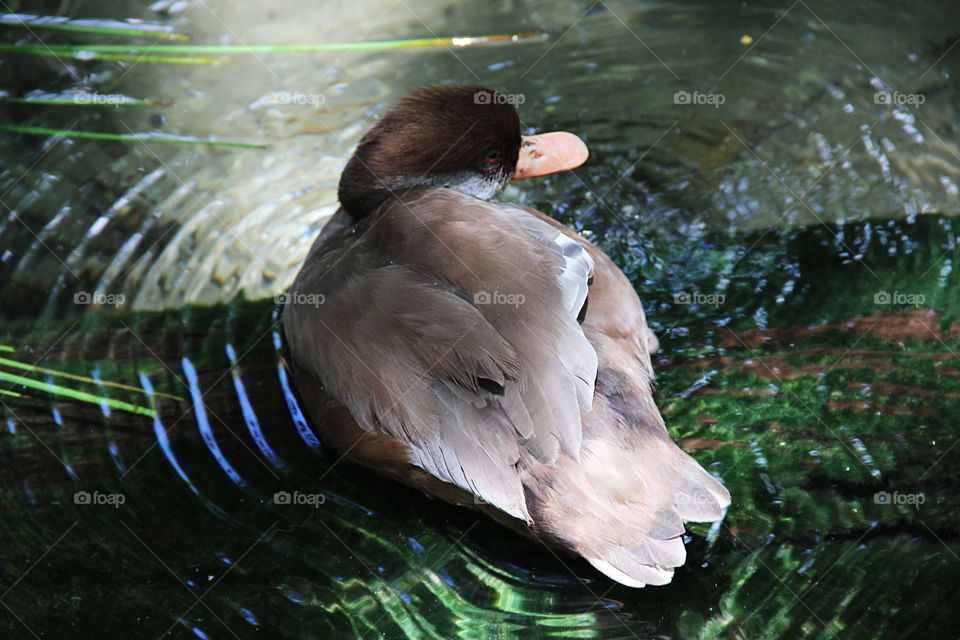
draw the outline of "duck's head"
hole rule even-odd
[[[473,86],[456,87],[440,86],[416,89],[400,99],[362,139],[341,175],[338,195],[342,206],[357,218],[371,212],[392,194],[420,186],[448,187],[482,199],[490,199],[512,181],[575,168],[586,160],[588,153],[585,144],[573,134],[561,132],[522,137],[518,114],[506,96],[488,88]]]

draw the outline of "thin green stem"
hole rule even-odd
[[[151,417],[156,417],[156,412],[151,409],[135,405],[122,401],[103,397],[59,385],[49,383],[6,372],[0,370],[0,381],[9,382],[16,385],[21,385],[26,387],[83,402],[107,406],[114,409]]]
[[[532,33],[461,37],[427,38],[380,41],[313,44],[270,45],[141,45],[131,44],[109,45],[46,45],[40,44],[0,45],[0,51],[88,59],[111,59],[102,56],[113,54],[128,57],[138,54],[148,54],[153,57],[157,54],[184,56],[196,54],[217,55],[272,53],[310,53],[344,51],[365,51],[431,47],[461,47],[526,40],[541,35]],[[200,58],[184,58],[186,60],[200,60]]]
[[[92,51],[90,47],[67,45],[36,45],[0,44],[0,52],[16,53],[61,58],[70,58],[82,60],[99,60],[129,62],[137,63],[144,62],[150,63],[204,65],[230,63],[228,58],[199,57],[186,55],[178,56],[158,56],[135,52],[124,54]],[[149,51],[149,47],[143,48],[144,52]],[[121,45],[121,49],[128,48]]]
[[[138,99],[116,94],[76,93],[78,94],[67,96],[61,95],[54,97],[40,97],[36,98],[0,96],[0,103],[9,103],[54,106],[167,106],[174,104],[170,101],[160,100]]]
[[[42,374],[53,375],[87,383],[96,384],[136,392],[143,391],[138,387],[110,381],[96,380],[86,376],[64,372],[28,364],[0,357],[0,365]],[[183,401],[182,397],[172,395],[159,392],[155,392],[155,395],[163,396],[180,401]]]
[[[67,137],[132,142],[153,142],[160,143],[227,147],[253,149],[265,149],[267,145],[239,142],[205,140],[148,134],[117,134],[83,131],[54,129],[9,125],[0,125],[0,131],[28,134],[50,136],[61,135]]]

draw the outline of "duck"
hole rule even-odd
[[[653,397],[652,355],[659,348],[634,287],[612,260],[587,239],[538,210],[494,199],[510,182],[575,169],[589,157],[584,142],[565,131],[524,136],[512,96],[481,86],[418,87],[399,99],[360,140],[342,172],[338,188],[339,208],[317,237],[288,292],[283,321],[293,378],[305,411],[323,441],[346,459],[453,504],[479,508],[509,527],[580,556],[613,581],[632,587],[667,584],[685,560],[684,522],[719,522],[731,502],[727,488],[672,441]]]

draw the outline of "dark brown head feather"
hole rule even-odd
[[[514,173],[521,143],[520,121],[516,112],[501,93],[481,86],[435,86],[415,89],[400,99],[362,139],[342,174],[339,187],[339,201],[354,217],[361,217],[372,211],[392,193],[419,186],[455,186],[469,178],[497,183],[497,190],[502,189]]]

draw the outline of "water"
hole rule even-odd
[[[166,18],[132,3],[66,4],[70,16],[166,20],[198,42],[277,43],[540,31],[548,37],[488,48],[380,53],[265,55],[214,67],[131,66],[0,57],[0,81],[12,91],[84,89],[171,100],[172,106],[85,108],[3,105],[9,120],[33,126],[164,133],[269,144],[265,151],[0,136],[0,296],[2,357],[50,371],[0,370],[142,406],[144,415],[2,382],[2,412],[0,626],[5,635],[180,637],[577,637],[868,638],[953,632],[956,627],[957,484],[958,301],[956,226],[960,161],[957,109],[957,12],[946,4],[905,5],[621,3],[459,5],[354,3],[334,9],[289,1],[264,6],[200,3]],[[586,564],[347,464],[317,442],[288,388],[276,296],[286,288],[335,202],[335,181],[351,146],[390,102],[411,86],[444,82],[481,83],[524,96],[519,109],[526,128],[572,130],[588,141],[592,159],[577,171],[510,187],[503,197],[539,208],[586,233],[615,259],[636,285],[660,340],[657,401],[675,438],[729,485],[734,502],[721,528],[691,527],[687,564],[668,587],[633,590],[606,581]],[[16,9],[48,14],[61,7],[58,1]],[[277,95],[303,95],[299,104],[283,104]]]

